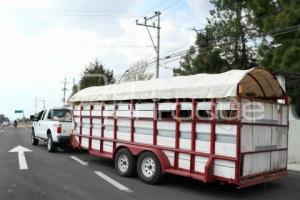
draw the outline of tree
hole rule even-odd
[[[100,86],[109,84],[113,84],[115,80],[114,81],[113,71],[105,68],[102,64],[101,65],[97,59],[95,61],[88,64],[85,68],[82,74],[81,73],[81,78],[78,84],[74,85],[72,89],[72,95],[76,93],[79,90],[92,86]]]
[[[277,70],[281,70],[289,72],[300,72],[300,4],[300,0],[267,0],[263,1],[257,0],[252,0],[251,6],[257,19],[256,23],[262,32],[264,37],[264,41],[261,45],[259,50],[259,54],[261,58],[260,63],[266,66],[270,66],[271,69]]]
[[[220,49],[214,49],[212,45],[210,34],[208,29],[201,32],[197,33],[197,38],[195,42],[195,46],[190,47],[187,53],[182,57],[182,61],[180,63],[180,67],[173,70],[174,76],[181,75],[188,75],[195,74],[203,72],[211,73],[222,72],[228,70],[229,66],[228,62],[220,56]]]
[[[288,72],[290,75],[286,76],[287,88],[288,95],[292,97],[293,103],[300,95],[300,82],[291,77],[290,79],[291,74],[299,74],[300,70],[300,0],[266,0],[262,1],[258,0],[252,0],[250,5],[256,18],[256,24],[263,34],[263,41],[260,46],[258,51],[260,59],[260,64],[269,68],[274,71]]]
[[[255,18],[249,4],[252,0],[211,0],[211,2],[215,7],[215,9],[211,11],[211,15],[208,19],[208,27],[213,37],[213,47],[221,49],[221,55],[224,56],[229,63],[231,69],[247,69],[252,67],[257,64],[257,55],[253,44],[255,40],[260,34],[259,30],[255,23]]]
[[[148,80],[152,79],[152,78],[154,74],[152,73],[147,73],[146,71],[149,66],[147,62],[148,61],[139,61],[135,63],[130,69],[126,71],[124,75],[122,76],[120,81],[125,82],[137,81],[142,80]]]
[[[9,118],[7,116],[6,118],[4,114],[0,114],[0,125],[4,122],[6,121],[9,122]]]
[[[1,125],[5,118],[6,117],[2,114],[0,114],[0,125]]]
[[[260,33],[254,22],[254,16],[249,4],[249,0],[211,0],[211,3],[216,7],[210,11],[210,15],[207,26],[201,31],[197,33],[197,37],[195,45],[198,50],[191,48],[183,58],[179,69],[174,69],[174,75],[182,75],[206,72],[216,73],[225,71],[231,69],[248,69],[256,65],[257,65],[257,55],[254,47],[253,46],[253,41]]]

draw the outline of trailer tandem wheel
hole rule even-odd
[[[135,172],[136,168],[136,160],[135,158],[127,148],[121,148],[116,154],[114,162],[116,171],[120,176],[124,177],[128,177],[132,176]]]
[[[137,172],[140,179],[144,182],[150,184],[156,184],[160,182],[162,178],[163,174],[162,173],[162,169],[161,164],[159,160],[156,156],[156,155],[151,152],[146,151],[139,155],[137,165]]]

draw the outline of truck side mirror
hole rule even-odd
[[[34,116],[36,115],[31,115],[30,117],[30,121],[38,121],[38,117]]]

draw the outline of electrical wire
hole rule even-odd
[[[125,42],[123,41],[125,40],[121,41],[120,40],[119,38],[124,35],[127,34],[128,36],[125,41],[126,42],[130,41],[134,36],[134,34],[133,34],[136,29],[136,24],[137,23],[133,22],[129,24],[129,31],[127,32],[122,31],[117,35],[117,39],[115,43],[116,44],[120,43],[118,42]],[[149,11],[145,12],[136,19],[138,19],[142,18],[142,17],[152,11],[152,12],[156,9],[160,7],[162,5],[166,3],[168,1],[163,0],[161,1],[150,9]],[[102,59],[109,56],[110,55],[115,51],[115,49],[111,49],[110,51],[102,56]]]
[[[173,13],[178,10],[188,5],[187,1],[184,1],[184,2],[177,7],[176,7],[170,11],[165,14],[164,16],[167,16],[171,14],[172,13]],[[175,6],[175,3],[174,4]]]
[[[164,58],[160,59],[160,61],[167,61],[162,64],[165,64],[179,60],[181,60],[183,55],[184,55],[191,49],[187,49],[169,55]],[[268,33],[271,33],[275,31],[278,33],[270,34],[270,36],[275,36],[284,34],[290,32],[295,31],[300,29],[300,24],[299,24],[291,26],[287,27],[286,27],[276,30],[274,30]],[[218,45],[218,50],[223,50],[231,47],[225,45],[236,42],[236,40],[232,40],[234,41],[231,41],[224,43]],[[209,47],[207,48],[201,48],[201,50],[205,50],[207,51],[202,51],[197,54],[199,55],[203,55],[209,52],[210,52]],[[155,66],[155,60],[153,60],[153,61],[149,63],[147,69],[151,68]],[[195,50],[197,50],[200,48],[194,46]],[[291,30],[286,30],[289,29]],[[280,31],[282,32],[277,32]],[[173,68],[168,68],[171,69]],[[249,39],[248,37],[247,39]]]

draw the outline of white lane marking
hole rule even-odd
[[[83,161],[75,156],[70,156],[70,158],[76,161],[82,165],[84,166],[88,166],[88,162]]]
[[[99,171],[95,171],[96,174],[103,179],[117,188],[122,191],[128,192],[129,193],[133,192],[133,191],[120,183],[111,178],[103,173]]]
[[[0,130],[1,133],[5,132],[3,131],[5,130]]]
[[[20,170],[27,170],[28,168],[28,167],[25,156],[25,152],[31,152],[31,150],[21,146],[18,146],[9,151],[10,152],[17,152],[18,154],[19,166]]]

